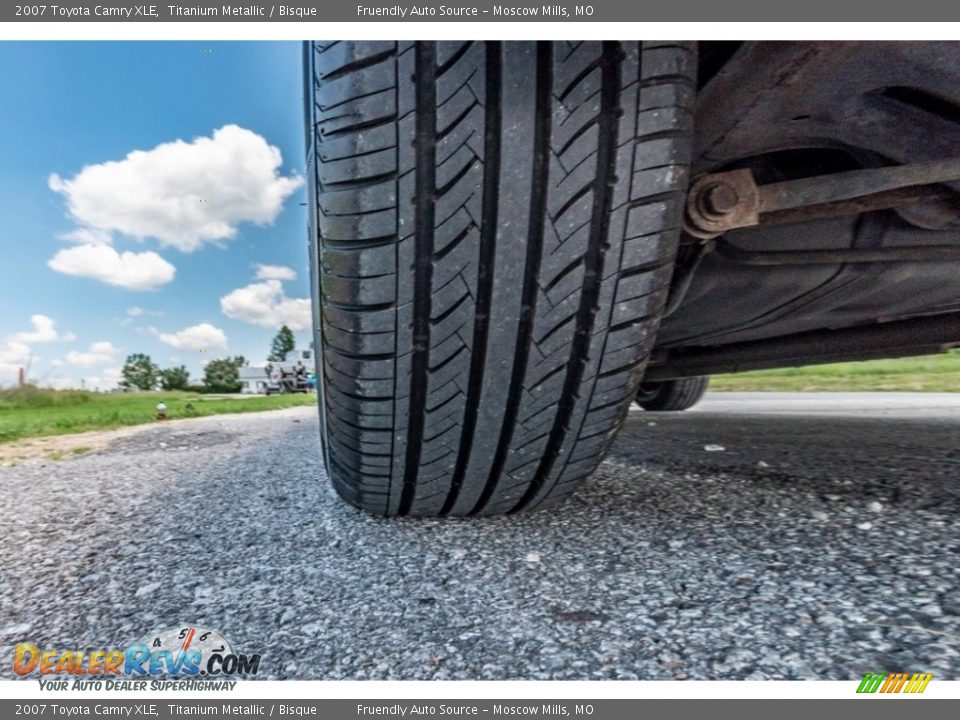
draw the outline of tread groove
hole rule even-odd
[[[497,236],[500,174],[501,94],[501,42],[487,42],[485,49],[486,55],[485,122],[482,200],[473,343],[471,353],[465,409],[459,449],[450,488],[440,514],[447,515],[456,503],[470,457],[476,428],[483,382],[493,289],[496,241]]]
[[[441,77],[463,57],[473,44],[473,41],[467,41],[462,44],[447,60],[438,67],[436,74],[437,77]]]
[[[415,493],[422,449],[429,362],[432,270],[436,193],[436,170],[435,165],[436,143],[436,45],[431,42],[417,42],[415,52],[416,102],[415,139],[416,168],[415,173],[415,240],[413,336],[409,396],[410,416],[407,431],[406,462],[402,493],[398,512],[401,516],[409,514]]]
[[[372,66],[380,63],[394,56],[396,49],[391,49],[362,58],[356,59],[320,77],[325,82],[329,82],[352,73]]]
[[[328,192],[346,189],[355,190],[373,186],[392,180],[397,180],[397,172],[391,172],[370,176],[353,178],[325,183],[321,182],[321,191]]]
[[[474,166],[477,162],[476,157],[466,164],[444,185],[435,191],[438,198],[446,195],[452,188],[456,186],[459,182]]]
[[[562,104],[565,99],[573,90],[576,86],[598,67],[601,67],[603,63],[603,57],[590,63],[585,67],[571,80],[570,80],[565,88],[559,96],[557,96],[557,100]]]
[[[482,511],[495,491],[503,470],[518,418],[524,378],[526,374],[534,326],[534,316],[547,214],[547,176],[550,159],[553,72],[552,65],[552,45],[548,42],[538,42],[536,50],[536,90],[533,147],[533,165],[531,177],[531,208],[527,230],[524,281],[522,290],[521,313],[518,324],[513,365],[504,420],[489,475],[479,499],[470,514]]]
[[[396,122],[397,118],[396,113],[383,117],[369,120],[328,131],[321,128],[320,133],[323,139],[330,139],[342,135],[353,134],[360,130],[371,129]]]
[[[585,268],[582,293],[576,321],[577,327],[567,368],[563,391],[548,442],[533,481],[511,512],[521,511],[538,495],[548,479],[559,456],[563,442],[568,430],[587,360],[603,271],[609,223],[609,208],[612,198],[611,183],[615,174],[618,123],[620,50],[617,42],[604,42],[600,61],[601,75],[601,107],[598,133],[600,141],[597,157],[597,175],[590,226],[590,238],[584,261]]]

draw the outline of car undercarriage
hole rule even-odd
[[[645,379],[658,380],[771,367],[931,353],[960,344],[960,114],[960,43],[800,42],[701,43],[688,216],[666,310]],[[698,185],[716,178],[742,178],[745,174],[758,188],[788,188],[795,206],[753,218],[752,226],[711,233],[690,225],[690,208],[697,205],[715,220],[744,209],[735,188]],[[898,172],[907,185],[890,183],[888,175]]]

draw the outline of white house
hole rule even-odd
[[[276,392],[280,389],[276,384],[279,377],[281,368],[292,371],[298,363],[302,364],[306,372],[311,374],[314,370],[313,349],[312,347],[305,349],[294,349],[287,353],[283,361],[270,363],[266,366],[246,366],[238,369],[238,377],[242,384],[241,393],[246,394],[268,394],[268,389]],[[267,372],[267,367],[271,367],[273,371],[273,378]],[[271,388],[269,386],[272,381],[275,387]]]
[[[239,379],[242,384],[241,393],[246,394],[262,394],[266,392],[267,383],[269,379],[265,367],[247,366],[238,369],[238,373]]]

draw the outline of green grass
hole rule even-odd
[[[31,437],[57,435],[127,426],[155,422],[156,406],[159,401],[166,402],[168,420],[228,413],[244,413],[316,404],[316,396],[301,394],[292,395],[256,396],[237,398],[219,398],[184,392],[132,393],[105,394],[71,390],[57,391],[27,386],[0,391],[0,443]]]
[[[945,354],[907,358],[853,362],[759,371],[715,376],[711,379],[710,389],[716,391],[890,391],[917,392],[960,392],[960,349]]]
[[[312,406],[317,401],[313,395],[254,396],[239,398],[220,398],[185,392],[133,393],[102,394],[75,390],[56,391],[27,386],[0,391],[0,443],[31,437],[56,435],[150,423],[155,423],[156,404],[161,401],[167,403],[169,419],[197,417],[228,413],[244,413],[300,406]],[[710,388],[714,391],[881,391],[960,392],[960,349],[946,354],[919,357],[822,365],[713,376]]]

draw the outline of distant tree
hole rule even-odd
[[[163,390],[185,390],[189,383],[189,372],[184,365],[180,366],[161,370],[160,373],[161,386]]]
[[[295,348],[295,339],[292,331],[287,325],[283,325],[273,340],[270,353],[267,358],[268,361],[275,362],[280,362],[284,360],[287,354]]]
[[[237,356],[232,358],[222,358],[209,361],[204,369],[204,385],[208,392],[227,393],[235,393],[240,391],[242,387],[239,377],[238,371],[240,367],[244,367],[247,363],[246,359],[242,356]]]
[[[157,386],[160,370],[158,366],[152,362],[150,356],[142,353],[136,353],[128,356],[122,371],[122,379],[119,385],[125,390],[154,390]]]

